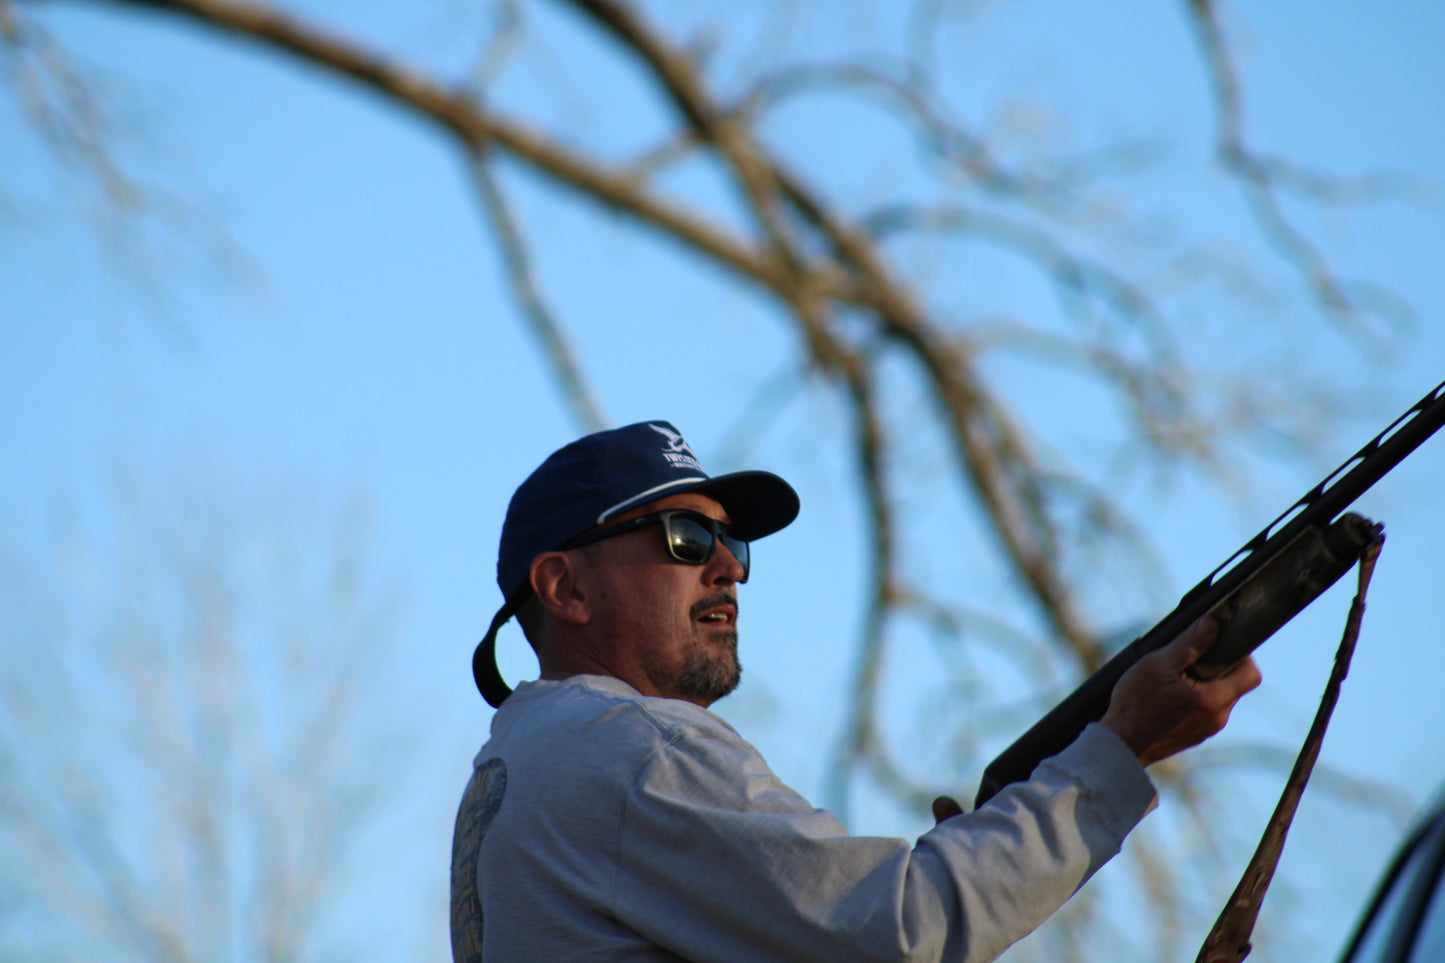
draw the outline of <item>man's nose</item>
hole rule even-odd
[[[706,565],[705,576],[709,584],[733,584],[743,581],[747,575],[746,570],[721,539],[719,539]]]

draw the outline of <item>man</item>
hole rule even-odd
[[[1212,626],[1202,623],[1142,661],[1120,680],[1107,713],[1064,751],[969,815],[950,801],[934,807],[938,825],[917,840],[851,837],[832,814],[815,808],[778,780],[755,750],[707,708],[738,685],[737,587],[749,575],[750,542],[789,525],[798,512],[798,496],[784,480],[763,471],[708,477],[675,427],[654,421],[590,435],[554,453],[516,490],[503,527],[497,574],[506,601],[474,655],[474,677],[496,713],[459,808],[452,860],[452,954],[459,963],[568,960],[695,961],[991,960],[1046,919],[1105,862],[1157,800],[1143,768],[1222,729],[1236,700],[1260,682],[1251,660],[1214,683],[1194,683],[1182,670],[1212,642]],[[540,661],[541,677],[511,693],[494,663],[495,633],[515,614]]]

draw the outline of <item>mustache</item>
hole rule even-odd
[[[738,611],[738,603],[735,595],[725,592],[718,592],[694,603],[690,609],[690,617],[694,619],[698,618],[705,612],[718,606],[729,605]]]

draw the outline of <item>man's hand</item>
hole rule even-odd
[[[961,815],[963,810],[960,804],[953,798],[945,795],[934,798],[931,805],[933,816],[937,825],[954,816]]]
[[[1204,617],[1167,645],[1144,656],[1121,677],[1113,690],[1109,707],[1101,721],[1121,738],[1145,766],[1196,745],[1223,729],[1237,700],[1260,684],[1261,675],[1252,658],[1247,658],[1227,674],[1207,682],[1188,677],[1184,670],[1212,647],[1218,634],[1215,621]]]

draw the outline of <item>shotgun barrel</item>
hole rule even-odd
[[[1217,645],[1191,669],[1200,678],[1216,678],[1254,650],[1347,571],[1372,541],[1381,538],[1384,527],[1345,509],[1445,424],[1445,385],[1443,381],[1182,597],[1174,611],[1118,653],[1007,748],[985,769],[976,801],[980,807],[1006,785],[1029,778],[1038,763],[1067,747],[1088,724],[1104,716],[1116,681],[1142,656],[1168,643],[1199,618],[1210,613],[1220,621]]]

